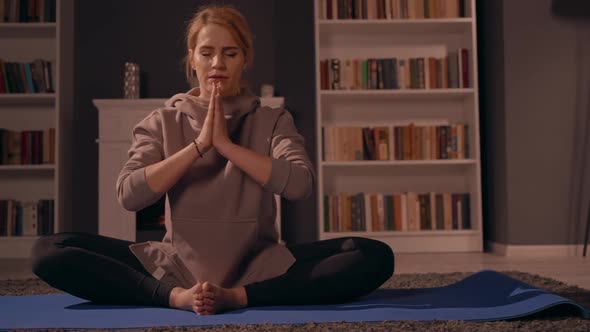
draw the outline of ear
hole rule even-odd
[[[194,69],[193,57],[194,53],[192,49],[189,49],[188,52],[188,62],[190,66],[191,69]]]

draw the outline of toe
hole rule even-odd
[[[215,299],[216,295],[214,292],[208,292],[206,291],[202,293],[203,297],[204,298]]]
[[[210,307],[205,305],[206,306],[199,307],[197,313],[205,315],[211,314],[211,313],[213,310],[214,309]]]
[[[199,282],[198,282],[195,287],[194,292],[197,294],[202,292],[203,290],[203,285]]]

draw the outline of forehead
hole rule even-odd
[[[199,31],[197,38],[197,47],[207,46],[216,47],[224,47],[233,46],[237,47],[237,44],[234,39],[232,35],[228,29],[220,25],[216,24],[208,24]]]

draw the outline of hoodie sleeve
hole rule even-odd
[[[148,186],[145,175],[145,167],[163,160],[164,155],[162,144],[163,141],[161,119],[160,115],[155,111],[150,114],[133,128],[132,135],[132,143],[128,153],[129,158],[120,172],[116,184],[117,198],[122,207],[130,211],[138,211],[156,202],[164,193],[154,193]]]
[[[272,168],[270,177],[267,183],[263,187],[290,200],[294,200],[307,198],[313,192],[314,176],[314,170],[305,150],[303,137],[298,132],[294,124],[292,116],[288,111],[284,110],[279,117],[274,130],[271,143],[271,152]]]

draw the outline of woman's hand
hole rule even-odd
[[[212,96],[214,96],[214,102],[209,105],[215,105],[213,128],[212,143],[216,150],[222,154],[223,148],[232,143],[228,135],[226,119],[225,119],[224,115],[218,83],[216,83],[212,92]]]
[[[216,86],[214,83],[211,94],[208,111],[203,124],[200,134],[196,140],[199,147],[200,152],[204,154],[206,152],[213,146],[213,132],[215,112],[215,97],[217,90]]]

